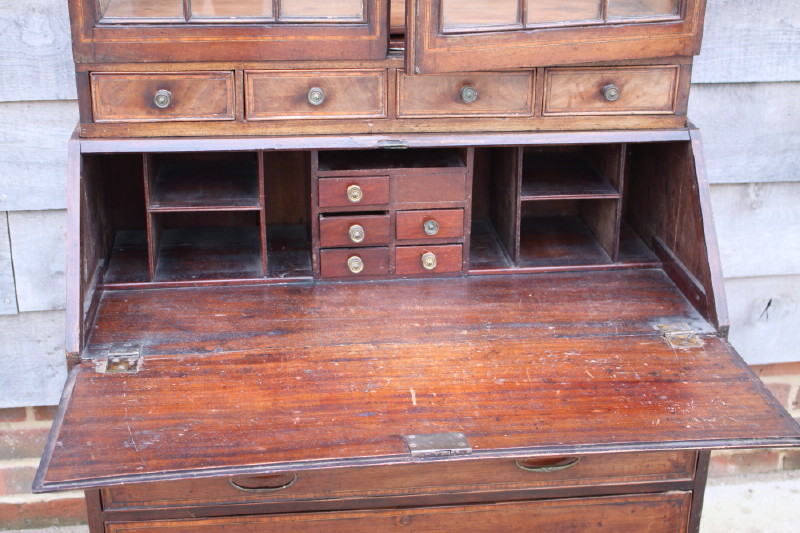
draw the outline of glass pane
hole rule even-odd
[[[273,18],[273,4],[272,0],[191,0],[192,16],[199,18],[225,18],[246,17]]]
[[[677,15],[679,8],[679,0],[609,0],[608,15],[609,18],[638,18]]]
[[[496,27],[521,25],[521,19],[518,0],[495,0],[491,1],[481,0],[443,0],[442,31],[479,31]]]
[[[183,6],[183,0],[102,0],[100,5],[101,9],[101,19],[117,18],[128,19],[184,19]]]
[[[532,25],[546,23],[571,22],[579,21],[600,20],[602,17],[602,0],[562,0],[558,1],[550,0],[528,0],[528,9],[527,24]]]
[[[329,20],[335,23],[335,19],[354,20],[363,20],[364,16],[364,0],[280,0],[280,19],[296,19]]]

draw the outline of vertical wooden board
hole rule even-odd
[[[800,189],[800,182],[788,183],[756,183],[736,185],[716,185],[712,187],[712,198],[724,274],[726,278],[760,276],[771,276],[800,274]]]
[[[19,308],[19,312],[46,311],[64,308],[65,300],[66,236],[66,211],[44,211],[42,212],[17,212],[9,213],[8,221]]]
[[[800,81],[800,4],[795,0],[708,0],[706,12],[702,51],[695,63],[694,81],[704,83],[774,81]]]
[[[65,188],[67,169],[67,142],[78,120],[78,111],[75,101],[64,102],[0,103],[0,120],[5,126],[0,129],[0,210],[8,211],[58,209],[66,208]]]
[[[689,104],[689,119],[703,131],[704,149],[707,164],[708,178],[711,183],[740,183],[778,181],[800,181],[800,130],[797,126],[800,121],[800,83],[760,84],[744,84],[694,85]]]
[[[0,408],[57,404],[66,378],[66,368],[64,354],[64,313],[59,311],[36,313],[22,313],[18,315],[0,317],[0,404]]]
[[[8,227],[8,214],[4,212],[0,212],[0,315],[13,314],[17,314],[17,304],[12,261]]]
[[[0,5],[0,70],[3,74],[3,82],[0,86],[0,101],[64,100],[76,98],[74,68],[72,59],[69,20],[66,1],[60,0],[4,0]]]
[[[749,365],[799,361],[800,355],[800,275],[727,279],[725,285],[730,308],[731,327],[730,340]]]

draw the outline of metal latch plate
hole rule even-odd
[[[459,432],[454,432],[450,433],[420,434],[404,436],[404,440],[413,458],[424,458],[443,457],[465,455],[470,455],[472,450],[465,435]]]
[[[702,342],[691,327],[684,323],[678,323],[676,324],[657,324],[656,327],[660,332],[670,346],[675,349],[684,349],[704,346]]]
[[[123,343],[114,343],[108,351],[105,363],[102,368],[97,369],[104,373],[133,373],[138,372],[139,368],[142,348],[141,344],[125,342]]]

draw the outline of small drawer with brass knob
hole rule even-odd
[[[447,245],[427,246],[397,246],[395,253],[395,269],[397,275],[417,275],[450,273],[461,272],[463,263],[462,250],[462,244],[451,244]]]
[[[423,240],[446,239],[456,239],[464,236],[464,209],[440,209],[433,210],[398,211],[396,215],[396,239],[401,240]]]
[[[352,207],[385,205],[389,203],[390,191],[389,176],[376,176],[374,177],[337,178],[319,178],[318,183],[318,207]]]
[[[385,247],[376,247],[372,248],[334,249],[320,249],[320,273],[323,278],[351,277],[355,278],[379,276],[387,276],[389,269],[389,250]]]
[[[340,247],[388,245],[390,238],[390,218],[388,214],[376,214],[374,215],[338,215],[334,216],[326,215],[321,215],[319,219],[320,246],[324,248]]]

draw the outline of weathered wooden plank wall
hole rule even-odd
[[[709,0],[703,52],[696,62],[689,117],[702,129],[732,320],[732,341],[751,364],[800,360],[800,234],[800,43],[800,3],[796,0]],[[57,402],[65,375],[63,363],[63,280],[66,143],[77,119],[66,0],[4,0],[0,5],[0,70],[4,75],[0,93],[0,217],[0,369],[0,407],[51,404]]]

